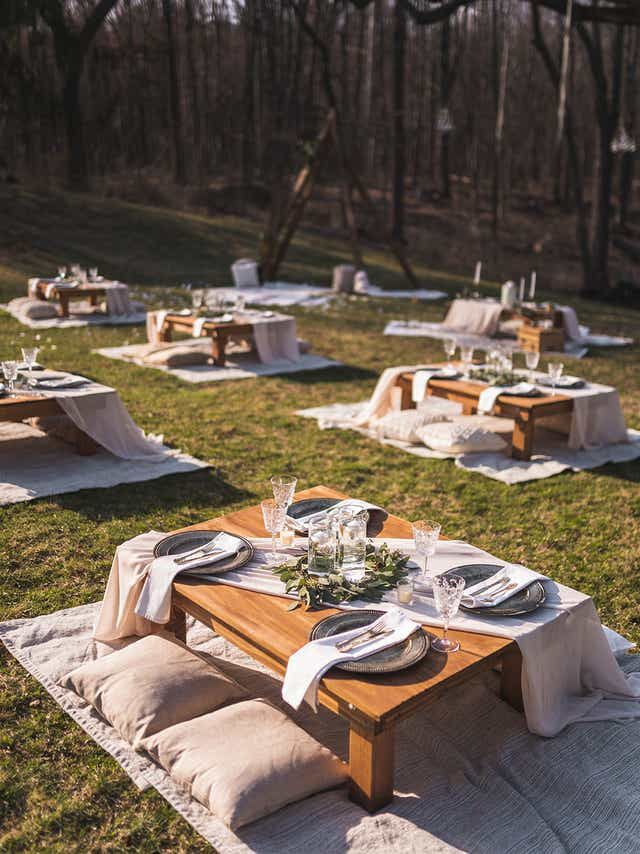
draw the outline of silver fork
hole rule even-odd
[[[376,633],[378,629],[383,629],[384,627],[383,623],[385,615],[384,614],[378,618],[365,629],[358,634],[351,638],[337,642],[335,647],[340,650],[345,646],[348,646],[354,642],[360,640],[360,638],[368,636],[372,633]]]
[[[341,652],[347,652],[378,637],[384,636],[393,632],[393,628],[388,628],[381,624],[377,629],[373,629],[355,638],[336,644],[336,648]]]
[[[195,549],[173,560],[177,564],[188,563],[196,557],[205,556],[217,550],[218,549],[216,542],[219,535],[217,535],[212,541],[197,549]]]

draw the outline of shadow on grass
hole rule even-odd
[[[302,385],[312,385],[320,383],[350,382],[354,381],[371,379],[377,377],[378,373],[374,370],[348,365],[344,365],[339,367],[329,367],[311,371],[278,374],[277,377],[285,379],[289,382],[295,382]]]
[[[598,476],[603,476],[632,483],[640,483],[640,458],[626,462],[616,463],[609,463],[594,469],[587,470],[587,473]]]
[[[45,500],[53,501],[61,507],[95,522],[106,522],[135,516],[168,513],[196,511],[204,507],[213,509],[241,501],[246,501],[254,497],[250,492],[233,486],[222,478],[213,469],[201,469],[194,472],[170,474],[151,481],[124,484],[106,489],[92,489],[52,496]]]

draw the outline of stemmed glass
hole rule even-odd
[[[37,381],[33,378],[32,371],[33,366],[36,361],[39,350],[38,346],[29,348],[22,348],[22,355],[24,363],[27,365],[28,371],[28,386],[31,387],[37,385]]]
[[[424,580],[429,580],[428,567],[429,557],[436,553],[437,545],[441,529],[441,525],[435,521],[427,520],[418,520],[412,524],[412,529],[416,554],[419,555],[424,555],[424,568],[421,574]]]
[[[58,267],[58,278],[63,281],[66,277],[67,273],[67,267],[63,265],[62,265]]]
[[[261,502],[261,507],[265,529],[271,534],[271,552],[268,556],[272,563],[276,564],[280,561],[280,557],[276,549],[276,538],[280,533],[284,524],[286,513],[286,507],[277,503],[274,499],[266,499]]]
[[[1,363],[2,370],[5,378],[8,384],[8,396],[11,397],[15,396],[14,388],[15,382],[18,376],[18,362],[14,360],[8,360]]]
[[[197,316],[203,307],[205,303],[205,295],[203,290],[198,289],[191,292],[192,308]]]
[[[549,362],[547,368],[549,377],[550,377],[552,385],[552,395],[555,395],[556,384],[561,377],[563,372],[564,365],[560,362]]]
[[[533,372],[537,369],[540,359],[540,353],[535,351],[529,351],[528,349],[525,353],[526,366],[529,371],[529,381],[533,383]]]
[[[274,500],[281,506],[288,508],[292,502],[297,482],[297,477],[286,475],[278,475],[270,477],[270,482],[273,490]]]
[[[449,360],[449,367],[453,367],[450,360],[452,360],[457,348],[457,344],[455,338],[446,338],[444,341],[444,350],[445,354]]]
[[[89,277],[92,282],[96,282],[98,275],[98,268],[96,267],[90,267],[88,273],[89,271]]]
[[[436,607],[444,622],[443,631],[443,637],[432,640],[432,646],[436,651],[450,653],[459,650],[460,643],[448,637],[449,622],[458,611],[466,583],[462,577],[453,575],[438,575],[433,580],[433,591]]]
[[[472,365],[473,361],[474,353],[474,346],[464,345],[461,348],[461,359],[464,365],[465,374],[468,374]]]

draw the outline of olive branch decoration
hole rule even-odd
[[[362,599],[372,602],[380,602],[385,592],[394,588],[408,575],[407,564],[410,558],[398,550],[392,550],[384,542],[377,550],[370,541],[366,546],[365,571],[363,578],[356,582],[349,581],[340,571],[319,575],[311,574],[308,569],[308,556],[305,554],[294,563],[290,562],[274,567],[273,571],[285,585],[286,593],[297,595],[297,599],[287,609],[292,611],[301,605],[306,610],[312,610],[328,605],[335,605],[357,599]]]

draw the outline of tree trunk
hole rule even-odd
[[[89,189],[89,181],[83,117],[80,95],[80,84],[82,69],[74,65],[68,71],[64,81],[63,92],[63,104],[68,151],[67,172],[67,182],[70,189],[78,191],[85,191]]]
[[[182,121],[182,114],[178,73],[174,18],[175,13],[174,0],[162,0],[162,5],[166,28],[169,84],[170,102],[174,156],[174,178],[177,183],[182,185],[186,184],[186,173]]]
[[[400,244],[405,243],[404,226],[404,200],[406,163],[405,162],[405,128],[404,123],[405,77],[406,30],[406,14],[401,4],[396,1],[394,16],[393,49],[393,144],[392,227],[391,231],[392,239]]]
[[[497,78],[497,97],[494,139],[494,157],[492,207],[492,229],[494,238],[498,236],[499,227],[503,212],[502,187],[503,161],[503,144],[506,94],[508,77],[509,45],[507,33],[507,25],[506,20],[503,24],[504,30],[502,44],[502,50],[499,62],[499,72]],[[494,63],[498,65],[498,30],[496,17],[498,12],[494,1]]]
[[[441,26],[441,68],[440,91],[440,108],[449,110],[450,80],[450,19],[446,17]],[[447,199],[451,198],[450,169],[450,132],[442,132],[441,137],[441,156],[440,160],[441,170],[441,185],[443,198]]]

